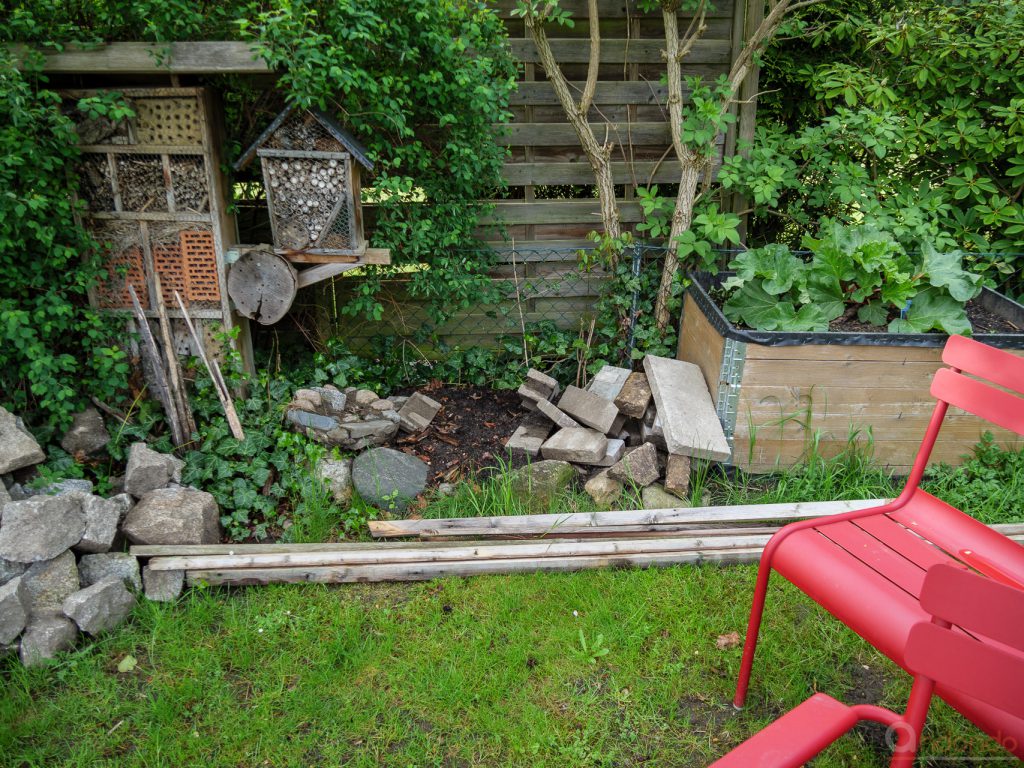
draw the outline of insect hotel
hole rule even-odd
[[[258,246],[240,249],[241,256],[230,268],[228,291],[240,313],[266,325],[277,321],[288,311],[298,289],[366,263],[388,263],[388,252],[368,249],[363,230],[363,215],[360,196],[361,169],[374,170],[365,150],[341,125],[319,110],[298,111],[290,107],[280,113],[233,167],[242,171],[258,158],[261,166],[274,247]],[[299,273],[292,264],[320,264]]]
[[[75,121],[81,154],[78,195],[84,206],[80,218],[105,251],[104,274],[90,295],[91,304],[98,309],[128,315],[133,311],[133,290],[146,317],[155,318],[162,312],[173,319],[183,317],[178,298],[188,314],[207,334],[219,326],[229,329],[238,323],[232,311],[226,289],[225,245],[234,241],[234,219],[225,213],[224,184],[211,117],[214,107],[211,95],[205,88],[171,88],[124,89],[119,91],[134,117],[117,120],[83,114],[76,107],[79,99],[103,93],[97,90],[70,90],[62,92],[65,112]],[[173,323],[178,351],[196,353],[183,323]]]

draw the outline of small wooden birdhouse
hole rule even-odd
[[[318,110],[299,111],[289,107],[276,118],[234,166],[236,171],[247,167],[256,156],[260,158],[275,249],[286,257],[290,254],[318,254],[326,256],[361,256],[366,250],[360,196],[360,166],[372,172],[373,167],[363,147],[331,117]]]

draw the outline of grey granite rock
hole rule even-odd
[[[145,597],[150,600],[161,602],[173,602],[179,597],[183,589],[184,581],[184,571],[177,570],[171,571],[155,571],[146,565],[142,571]]]
[[[80,453],[88,455],[98,453],[104,450],[110,441],[110,436],[105,426],[101,415],[95,408],[89,407],[73,416],[72,425],[61,440],[61,447],[70,454],[74,455]]]
[[[422,492],[426,485],[428,466],[418,458],[389,448],[375,448],[357,456],[353,463],[352,473],[354,486],[363,499],[374,506],[384,509],[404,510],[408,503]]]
[[[19,652],[22,663],[27,667],[41,664],[55,657],[57,653],[72,648],[78,635],[77,627],[71,620],[62,615],[52,612],[32,616],[21,639]]]
[[[5,504],[0,525],[0,558],[23,563],[31,563],[49,560],[80,542],[85,529],[85,517],[82,511],[82,504],[80,495],[70,495],[38,497]]]
[[[211,494],[188,488],[157,489],[144,495],[128,513],[122,525],[122,531],[134,544],[214,544],[220,541],[219,507]]]
[[[52,560],[32,564],[21,577],[32,614],[59,611],[64,600],[80,588],[79,576],[74,555],[71,551],[66,551]]]
[[[74,548],[81,553],[97,553],[106,552],[110,550],[117,535],[120,523],[133,504],[130,494],[121,494],[108,499],[92,495],[82,498],[82,510],[85,516],[86,524],[82,538]]]
[[[151,491],[165,487],[171,482],[180,483],[184,462],[174,456],[154,451],[145,442],[137,442],[131,446],[125,474],[124,490],[137,498]]]
[[[7,644],[13,642],[25,627],[28,620],[30,605],[22,581],[22,577],[18,576],[0,586],[0,644]]]
[[[346,506],[351,502],[353,485],[352,478],[352,463],[350,459],[322,459],[317,466],[317,475],[330,493],[335,503],[342,506]]]
[[[127,552],[107,552],[109,553],[90,554],[82,556],[78,563],[80,581],[81,587],[87,587],[112,577],[120,578],[128,587],[137,592],[142,590],[142,583],[138,561],[136,557]]]
[[[42,462],[45,456],[34,436],[26,429],[21,419],[0,406],[0,475]]]
[[[66,598],[62,605],[63,614],[71,619],[82,631],[94,636],[117,626],[127,618],[136,604],[136,598],[126,587],[123,581],[116,577],[110,577],[78,591]]]

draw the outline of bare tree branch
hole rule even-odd
[[[599,70],[600,58],[600,27],[597,0],[588,0],[588,18],[590,38],[590,44],[588,68],[586,81],[580,103],[580,110],[585,116],[591,105],[595,93]]]

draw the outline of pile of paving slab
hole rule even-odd
[[[731,452],[701,370],[692,363],[647,355],[641,372],[607,365],[599,371],[585,389],[569,385],[563,391],[555,379],[531,368],[518,391],[528,415],[505,444],[508,451],[524,453],[532,459],[567,461],[588,474],[584,489],[600,505],[613,506],[627,490],[636,493],[646,508],[686,506],[683,500],[689,490],[692,459],[728,460]]]

